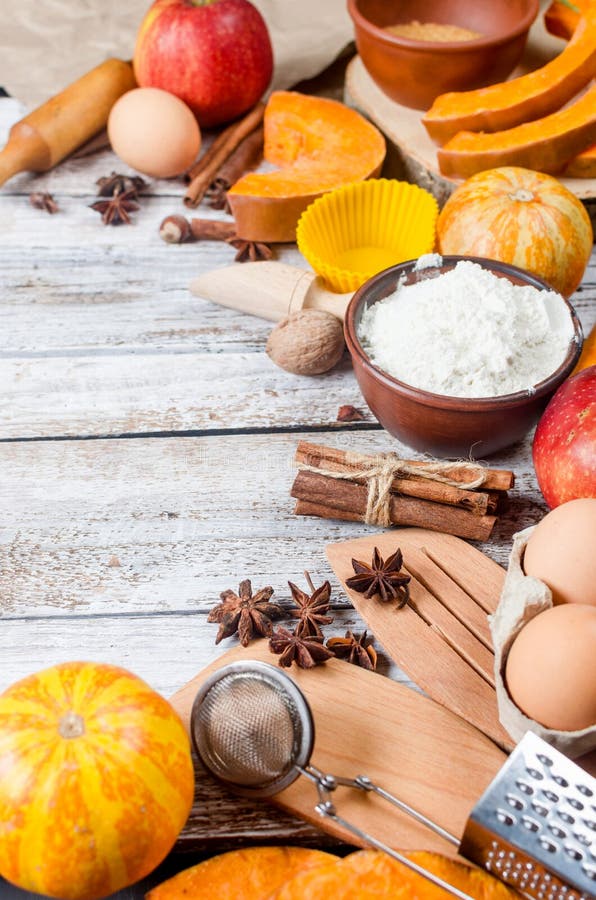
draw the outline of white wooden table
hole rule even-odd
[[[415,457],[381,430],[363,403],[347,356],[335,372],[316,378],[300,378],[274,367],[263,350],[271,324],[195,299],[186,288],[196,274],[233,262],[234,249],[218,242],[168,246],[158,236],[158,224],[168,213],[184,213],[181,181],[153,182],[131,226],[105,227],[89,205],[95,198],[97,177],[126,169],[108,150],[67,162],[45,176],[19,175],[0,190],[0,615],[0,691],[19,678],[60,661],[82,658],[127,666],[167,697],[235,641],[214,647],[215,627],[205,620],[220,591],[250,576],[255,587],[272,584],[280,600],[288,599],[287,579],[302,583],[307,568],[316,584],[329,576],[334,586],[334,622],[328,634],[363,628],[331,574],[324,553],[325,543],[366,533],[367,526],[293,517],[289,494],[294,449],[299,437],[366,451],[393,449]],[[482,550],[504,565],[513,532],[537,521],[545,510],[532,470],[529,439],[490,460],[492,465],[514,469],[517,479],[509,509]],[[213,842],[204,844],[205,852],[241,839],[317,840],[310,829],[274,812],[256,813],[238,801],[233,822],[222,803],[212,809]],[[596,317],[596,259],[596,254],[573,301],[587,329]],[[27,196],[32,189],[52,192],[61,210],[52,216],[31,207]],[[14,100],[0,100],[0,146],[9,125],[21,112]],[[338,407],[350,403],[366,412],[364,422],[341,425],[336,420]],[[285,245],[277,256],[288,263],[307,266],[293,245]],[[407,681],[381,652],[380,671]],[[0,895],[8,900],[30,896],[1,883]],[[142,898],[139,887],[119,893],[119,898]],[[201,215],[220,215],[203,206]]]

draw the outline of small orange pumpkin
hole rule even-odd
[[[103,664],[70,662],[41,671],[12,685],[0,698],[0,875],[21,888],[66,900],[95,900],[131,884],[153,870],[168,853],[185,822],[193,801],[194,776],[188,737],[180,720],[170,704],[140,679],[121,668]]]
[[[594,237],[590,219],[582,203],[554,177],[521,167],[500,167],[478,173],[459,186],[448,199],[438,218],[437,231],[439,252],[444,255],[472,255],[501,261],[515,265],[544,279],[556,290],[568,298],[573,293],[581,281],[590,257]]]

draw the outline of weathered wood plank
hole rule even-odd
[[[351,404],[364,410],[367,422],[375,421],[362,399],[347,354],[339,367],[323,376],[309,378],[291,375],[278,369],[261,350],[265,338],[251,351],[217,353],[184,348],[155,347],[131,352],[131,347],[100,352],[52,356],[17,354],[0,359],[0,383],[3,389],[0,401],[0,427],[3,438],[111,435],[168,431],[207,431],[237,429],[316,427],[334,425],[340,405]],[[596,302],[591,298],[581,314],[586,333],[596,320]],[[68,332],[68,312],[61,314],[61,326]],[[220,328],[215,330],[210,350],[215,350]],[[10,317],[4,317],[5,328],[10,334]]]
[[[275,368],[262,352],[271,325],[195,298],[186,290],[190,279],[202,271],[231,263],[234,249],[212,241],[175,247],[165,245],[157,235],[158,224],[167,212],[183,211],[178,183],[160,182],[165,193],[153,192],[144,199],[132,227],[106,228],[87,204],[93,200],[97,164],[105,173],[118,165],[114,155],[104,151],[100,156],[70,161],[42,178],[21,175],[0,194],[0,212],[4,225],[0,272],[0,325],[3,337],[0,353],[0,423],[3,438],[105,435],[175,431],[332,425],[340,405],[348,403],[364,407],[347,359],[337,372],[319,379],[295,378]],[[596,256],[574,298],[587,330],[596,318]],[[54,190],[63,210],[53,217],[30,207],[26,195],[33,187]],[[306,265],[294,245],[280,248],[283,261]],[[81,189],[79,174],[84,173],[88,187]]]
[[[62,354],[83,349],[105,351],[140,348],[197,351],[206,348],[220,354],[227,347],[261,349],[272,325],[259,319],[235,313],[191,295],[187,288],[191,280],[203,271],[234,264],[235,249],[225,243],[211,241],[168,246],[158,235],[159,222],[171,212],[185,212],[173,200],[151,197],[144,200],[132,226],[104,227],[98,215],[87,207],[93,196],[82,199],[67,197],[61,204],[61,211],[53,216],[32,208],[26,198],[0,194],[0,212],[4,225],[0,272],[2,356],[23,354]],[[306,262],[293,245],[283,246],[277,254],[287,263],[305,267]],[[200,210],[200,215],[214,217],[210,210]]]
[[[238,643],[234,636],[216,646],[214,642],[218,626],[208,623],[206,614],[197,612],[191,615],[165,614],[77,617],[38,619],[27,617],[17,620],[3,620],[0,632],[0,693],[15,681],[46,667],[68,660],[80,659],[123,666],[138,675],[165,697],[171,696],[206,666]],[[324,628],[327,637],[343,635],[346,629],[362,631],[362,620],[352,608],[334,611],[334,622]],[[411,686],[411,680],[392,663],[379,646],[379,672]],[[272,654],[271,661],[276,664],[276,657]]]
[[[347,357],[332,373],[317,377],[299,377],[280,371],[264,353],[126,353],[118,354],[70,357],[32,358],[0,360],[0,430],[3,439],[10,438],[136,434],[175,431],[201,431],[329,426],[336,421],[339,407],[346,403],[366,410]],[[368,411],[365,416],[370,423],[376,421]]]
[[[287,597],[287,579],[302,583],[304,569],[309,569],[315,582],[330,575],[323,545],[375,531],[369,526],[293,516],[289,489],[294,476],[293,457],[298,437],[290,434],[215,437],[0,443],[2,529],[0,579],[0,602],[5,621],[10,617],[177,611],[191,612],[209,607],[222,589],[235,586],[243,577],[252,577],[255,584],[273,584],[280,598]],[[539,497],[529,459],[528,441],[491,459],[491,465],[516,470],[517,480],[509,510],[498,523],[490,543],[478,546],[502,564],[506,563],[507,548],[513,532],[537,520],[545,508]],[[416,455],[381,431],[315,435],[319,442],[370,453],[392,449],[409,457]]]

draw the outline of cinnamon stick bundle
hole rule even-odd
[[[187,184],[191,183],[194,179],[210,165],[215,157],[219,154],[222,148],[227,142],[234,131],[236,127],[237,123],[232,123],[220,132],[214,139],[211,144],[203,154],[185,174],[184,179]]]
[[[468,539],[487,540],[496,520],[496,513],[507,496],[506,491],[514,484],[514,474],[510,471],[485,468],[473,464],[396,460],[393,473],[392,459],[382,455],[375,457],[301,441],[298,445],[295,458],[300,469],[292,486],[291,495],[297,499],[295,514],[359,521],[377,521],[368,517],[369,490],[377,468],[389,465],[389,478],[386,482],[386,495],[383,501],[388,523],[422,527],[454,534]]]
[[[291,496],[298,500],[294,513],[300,515],[312,515],[326,518],[347,519],[351,521],[364,521],[367,504],[367,487],[352,481],[333,479],[307,471],[299,471],[291,490]],[[453,506],[415,498],[392,495],[390,499],[390,520],[393,525],[413,526],[453,534],[463,538],[485,541],[489,538],[496,520],[496,516],[486,515],[481,516]]]
[[[451,480],[461,482],[461,489],[444,483],[410,475],[406,477],[396,476],[393,480],[390,490],[409,496],[452,505],[483,515],[496,512],[503,493],[514,484],[514,475],[511,471],[483,468],[484,480],[481,487],[472,491],[466,488],[466,481],[471,482],[474,472],[458,467],[445,467],[441,472]],[[298,465],[345,474],[351,477],[367,462],[371,460],[370,456],[300,441],[295,454],[295,460]],[[408,467],[422,467],[429,464],[422,461],[406,460]],[[355,480],[359,483],[365,483],[366,478],[356,476]]]
[[[227,205],[227,192],[230,188],[240,177],[258,166],[263,159],[264,135],[264,127],[260,126],[243,140],[225,162],[221,165],[206,192],[210,207],[217,209],[225,209]]]
[[[264,116],[265,105],[260,101],[241,119],[224,130],[218,137],[210,149],[191,171],[192,177],[184,198],[184,204],[191,208],[198,206],[216,175],[220,167],[230,156],[247,136],[260,126]]]

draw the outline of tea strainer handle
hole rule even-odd
[[[361,775],[352,779],[323,773],[314,766],[309,765],[304,767],[297,767],[302,774],[315,784],[320,799],[315,808],[320,815],[331,820],[364,842],[384,852],[417,874],[461,900],[475,900],[470,895],[460,890],[399,852],[395,850],[352,823],[339,816],[330,794],[340,785],[376,794],[412,817],[457,847],[460,843],[458,839],[440,826],[393,795],[376,785],[366,776]]]

